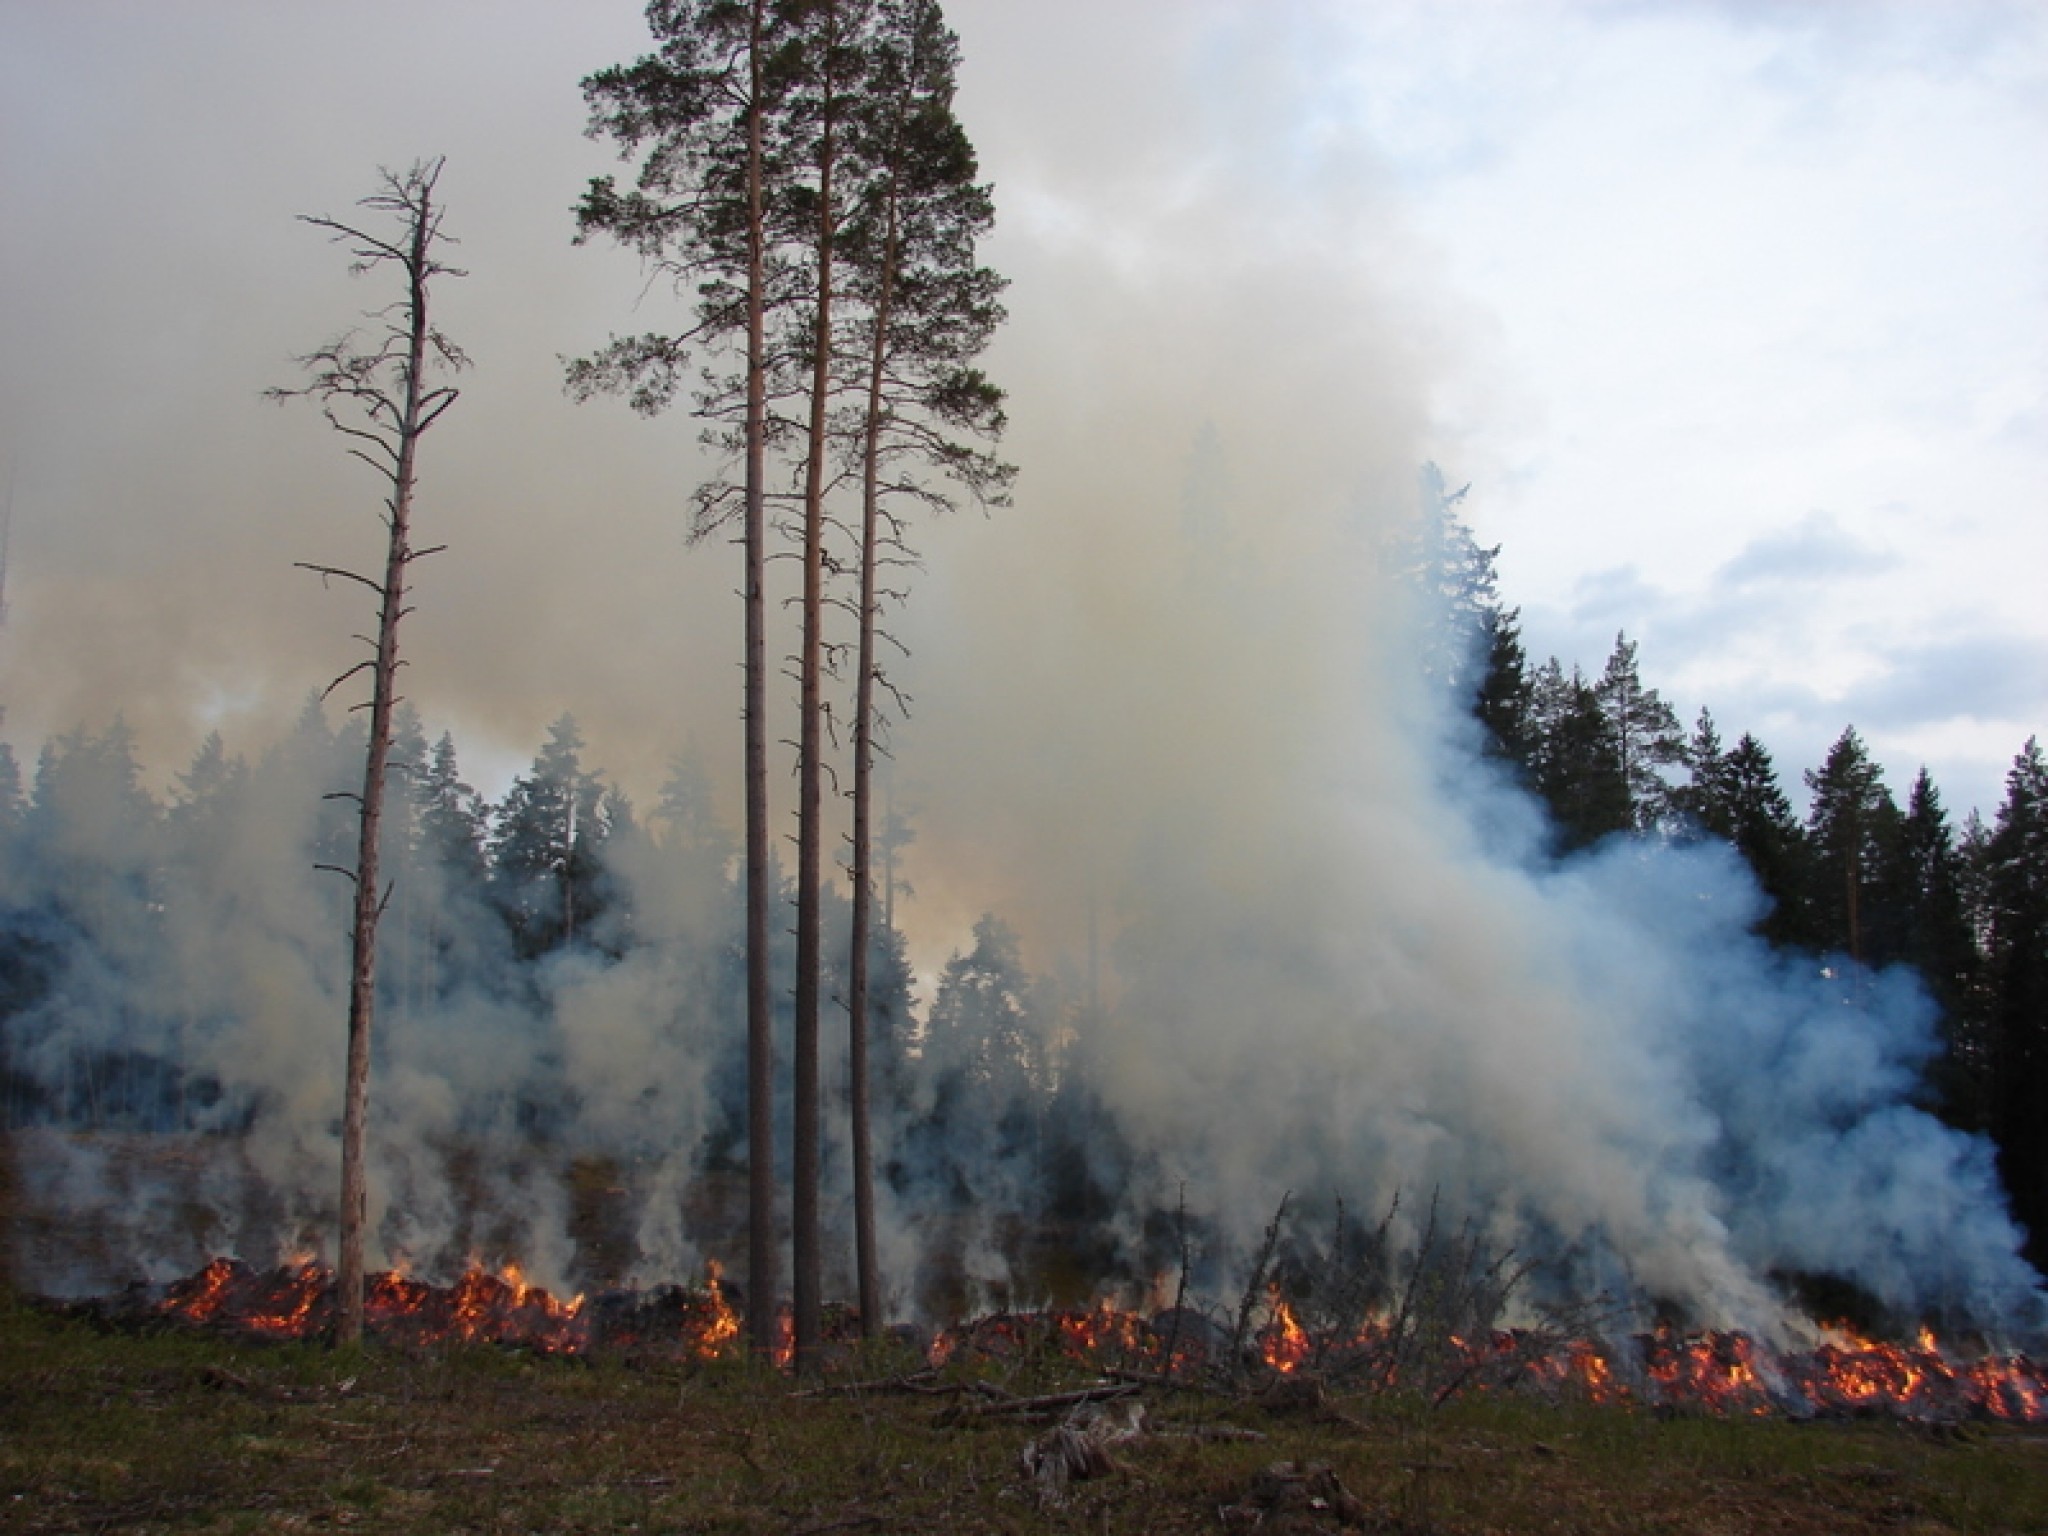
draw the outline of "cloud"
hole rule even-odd
[[[1926,641],[1878,645],[1884,668],[1875,678],[1848,691],[1841,703],[1854,720],[1876,731],[1908,732],[1953,721],[2023,722],[2048,683],[2048,665],[2036,640],[2016,633],[1975,628],[1969,617],[1958,615],[1951,635]]]
[[[1739,589],[1759,585],[1829,587],[1860,576],[1881,574],[1898,568],[1898,557],[1849,531],[1834,514],[1813,510],[1788,527],[1765,532],[1752,539],[1712,575],[1715,590]]]

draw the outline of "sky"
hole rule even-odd
[[[919,712],[897,737],[903,796],[955,858],[956,921],[1004,897],[1000,840],[970,856],[968,822],[1070,817],[1037,788],[1047,771],[1104,782],[1122,726],[1170,751],[1230,757],[1182,666],[1174,593],[1151,590],[1171,523],[1125,514],[1150,496],[1230,505],[1237,560],[1285,558],[1258,520],[1280,501],[1399,504],[1423,461],[1441,464],[1521,617],[1531,653],[1598,671],[1620,631],[1683,719],[1710,706],[1726,738],[1755,731],[1792,787],[1853,722],[1901,795],[1924,762],[1953,812],[1994,811],[2012,755],[2047,721],[2048,205],[2048,13],[2036,4],[1322,0],[961,0],[947,8],[966,52],[959,109],[997,194],[989,261],[1010,278],[1010,322],[988,362],[1011,396],[1017,505],[934,527],[904,633]],[[706,469],[689,422],[564,398],[561,359],[681,313],[621,252],[571,244],[570,204],[612,155],[584,137],[578,79],[646,46],[631,3],[0,0],[0,466],[12,511],[0,672],[1,733],[28,765],[45,734],[124,718],[162,785],[213,728],[251,754],[343,667],[363,615],[292,562],[367,563],[376,555],[375,488],[309,409],[264,402],[303,354],[381,298],[297,214],[347,215],[382,166],[446,154],[443,190],[467,278],[442,285],[439,317],[476,363],[426,450],[421,529],[450,550],[422,568],[408,636],[415,702],[494,793],[570,709],[602,766],[646,804],[676,751],[701,750],[736,800],[736,559],[684,540],[688,491]],[[1322,673],[1273,686],[1270,708],[1293,710]]]

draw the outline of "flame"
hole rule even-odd
[[[260,1333],[281,1337],[302,1337],[313,1330],[316,1309],[332,1288],[327,1271],[315,1262],[307,1261],[280,1272],[281,1280],[269,1288],[261,1306],[240,1318],[243,1325]]]
[[[1660,1331],[1630,1340],[1550,1339],[1514,1330],[1450,1341],[1473,1391],[1537,1388],[1604,1404],[1649,1403],[1733,1416],[1883,1413],[1932,1420],[1984,1418],[2023,1424],[2048,1424],[2048,1365],[2011,1354],[1954,1359],[1925,1327],[1907,1344],[1872,1340],[1838,1323],[1810,1351],[1779,1353],[1745,1333]],[[366,1278],[365,1323],[378,1337],[413,1346],[492,1342],[554,1355],[610,1350],[709,1360],[728,1354],[744,1332],[717,1261],[711,1261],[701,1285],[558,1300],[510,1261],[492,1270],[475,1263],[449,1286],[435,1286],[396,1268]],[[1167,1367],[1200,1367],[1206,1344],[1183,1337],[1171,1363],[1162,1357],[1177,1330],[1103,1299],[1085,1310],[994,1314],[938,1332],[928,1354],[934,1366],[963,1358],[1007,1359],[1038,1352],[1090,1363],[1144,1361]],[[219,1258],[166,1289],[158,1311],[181,1322],[266,1338],[316,1337],[333,1325],[335,1306],[331,1272],[311,1259],[261,1272],[234,1258]],[[1337,1373],[1384,1354],[1390,1337],[1386,1321],[1368,1322],[1347,1337],[1313,1335],[1277,1286],[1256,1339],[1257,1356],[1274,1372],[1293,1375],[1314,1362]],[[792,1319],[786,1306],[779,1312],[774,1361],[787,1367],[793,1354]]]
[[[1774,1410],[1769,1388],[1757,1369],[1757,1344],[1746,1334],[1716,1331],[1688,1338],[1663,1329],[1649,1342],[1645,1373],[1657,1401],[1693,1405],[1721,1415],[1764,1415]]]
[[[704,1322],[690,1346],[698,1358],[705,1360],[718,1358],[741,1334],[741,1320],[730,1305],[722,1284],[723,1267],[715,1258],[706,1262]]]
[[[1141,1318],[1104,1297],[1088,1310],[1059,1312],[1052,1315],[1052,1321],[1066,1352],[1081,1357],[1111,1354],[1133,1355],[1144,1351],[1147,1331]]]
[[[207,1322],[214,1318],[226,1303],[239,1267],[234,1260],[224,1257],[213,1260],[193,1276],[173,1287],[165,1308],[193,1322]]]
[[[1309,1357],[1313,1341],[1300,1323],[1285,1296],[1274,1286],[1268,1290],[1269,1322],[1259,1335],[1260,1354],[1267,1365],[1283,1374],[1295,1372]]]

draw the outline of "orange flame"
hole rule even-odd
[[[723,1267],[716,1259],[707,1261],[706,1270],[704,1322],[689,1345],[698,1358],[706,1360],[718,1358],[741,1333],[741,1321],[731,1306],[722,1285]]]
[[[1597,1403],[1652,1402],[1726,1415],[1884,1412],[1918,1418],[1988,1418],[2017,1423],[2048,1423],[2048,1367],[2019,1355],[1953,1360],[1927,1328],[1910,1344],[1883,1343],[1834,1326],[1811,1351],[1779,1353],[1741,1333],[1682,1334],[1671,1329],[1616,1344],[1500,1332],[1454,1341],[1469,1391],[1511,1390],[1519,1385],[1574,1393]],[[581,1295],[560,1302],[509,1262],[494,1272],[475,1264],[448,1287],[434,1286],[396,1269],[367,1277],[364,1309],[372,1332],[414,1345],[493,1342],[549,1353],[647,1349],[708,1361],[732,1350],[744,1331],[714,1260],[700,1288],[609,1294],[593,1307]],[[928,1355],[935,1365],[970,1354],[1003,1359],[1038,1350],[1098,1363],[1108,1357],[1194,1367],[1209,1347],[1199,1327],[1168,1329],[1104,1298],[1090,1309],[988,1316],[938,1333]],[[271,1338],[309,1337],[333,1325],[333,1276],[312,1260],[266,1272],[223,1257],[169,1287],[158,1310],[169,1318]],[[1340,1371],[1385,1354],[1389,1324],[1368,1322],[1350,1337],[1314,1336],[1275,1286],[1255,1342],[1258,1356],[1275,1373],[1294,1374],[1315,1363]],[[792,1356],[791,1317],[781,1310],[773,1359],[787,1367]],[[1160,1361],[1170,1339],[1178,1340],[1176,1362]]]
[[[1269,1289],[1268,1301],[1270,1320],[1259,1336],[1260,1354],[1267,1365],[1282,1373],[1293,1373],[1308,1359],[1312,1346],[1311,1338],[1299,1322],[1290,1304],[1276,1285]]]

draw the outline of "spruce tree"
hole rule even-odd
[[[1728,758],[1711,711],[1703,707],[1685,748],[1684,762],[1689,782],[1671,792],[1670,807],[1677,817],[1695,831],[1733,842],[1732,787]]]
[[[1963,858],[1928,770],[1923,765],[1910,789],[1893,862],[1894,899],[1900,912],[1901,942],[1897,958],[1918,970],[1942,1012],[1943,1053],[1933,1069],[1942,1111],[1953,1121],[1971,1129],[1981,1128],[1980,1094],[1971,1069],[1979,958],[1966,904]]]
[[[2048,1116],[2041,1108],[2048,1100],[2048,757],[2031,737],[2008,772],[2006,793],[1983,849],[1987,928],[1984,962],[1989,996],[1993,1126],[2001,1170],[2018,1218],[2029,1232],[2027,1255],[2037,1268],[2048,1269]]]
[[[1813,930],[1807,906],[1806,848],[1804,832],[1781,785],[1770,753],[1754,735],[1745,732],[1728,754],[1723,767],[1727,835],[1746,860],[1771,905],[1757,928],[1764,938],[1779,947],[1811,942]]]
[[[1898,902],[1902,910],[1903,942],[1899,958],[1919,969],[1947,1015],[1958,1013],[1973,989],[1977,955],[1965,908],[1961,857],[1937,789],[1924,765],[1915,777],[1900,827],[1894,866]]]
[[[602,908],[603,843],[605,834],[604,785],[582,766],[583,738],[571,715],[558,717],[528,773],[514,781],[499,809],[490,844],[491,883],[496,904],[520,958],[530,960],[556,948],[575,943]]]
[[[1539,735],[1536,790],[1552,813],[1557,853],[1573,853],[1635,826],[1627,773],[1598,690],[1575,668],[1568,677],[1554,657],[1537,674],[1534,691],[1535,713]]]
[[[1809,770],[1804,778],[1812,797],[1807,823],[1807,836],[1812,855],[1811,907],[1821,944],[1867,966],[1884,963],[1893,933],[1892,915],[1885,898],[1888,863],[1897,842],[1899,810],[1860,737],[1851,725],[1837,739],[1819,770]]]
[[[445,731],[433,747],[422,772],[413,779],[418,845],[422,857],[441,872],[445,884],[474,891],[480,890],[487,872],[485,853],[487,818],[481,796],[463,780],[453,737]]]
[[[1485,661],[1474,703],[1474,714],[1482,729],[1482,754],[1487,758],[1508,765],[1517,783],[1532,784],[1541,750],[1535,686],[1520,633],[1519,610],[1492,609],[1487,613],[1484,620]]]
[[[1393,569],[1421,605],[1421,667],[1426,680],[1463,708],[1469,708],[1484,675],[1489,617],[1498,612],[1496,563],[1499,549],[1480,546],[1458,511],[1471,486],[1450,490],[1441,469],[1432,461],[1420,470],[1417,514],[1398,537],[1390,554]]]
[[[422,1002],[446,997],[459,986],[489,972],[504,952],[502,928],[492,919],[488,856],[488,813],[481,796],[463,779],[453,737],[444,731],[426,755],[422,767],[411,779],[415,839],[411,854],[412,887],[419,892],[418,955],[413,982]]]

